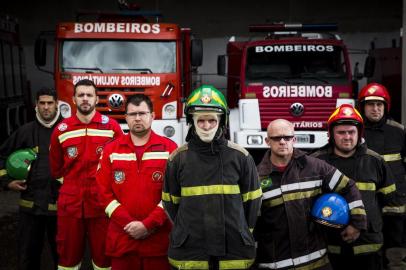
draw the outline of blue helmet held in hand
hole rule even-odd
[[[321,196],[316,200],[312,208],[311,214],[314,218],[316,222],[331,227],[338,228],[342,228],[348,225],[350,217],[350,212],[348,204],[344,198],[340,195],[336,193],[329,193]]]

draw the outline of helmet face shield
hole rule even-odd
[[[18,180],[22,180],[27,179],[31,166],[32,163],[37,157],[36,153],[31,149],[22,149],[14,152],[10,155],[9,156],[6,161],[6,167],[7,175],[12,178]]]

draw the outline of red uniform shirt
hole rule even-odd
[[[51,137],[50,150],[49,156],[51,172],[52,176],[63,181],[60,191],[57,203],[58,207],[58,215],[63,216],[68,216],[80,218],[85,217],[99,217],[105,215],[103,207],[97,197],[96,171],[101,153],[105,145],[123,134],[119,125],[115,120],[96,112],[90,123],[86,124],[81,122],[75,115],[62,121],[54,130]]]
[[[176,149],[176,144],[169,139],[151,132],[150,140],[143,146],[145,150],[141,160],[137,160],[136,150],[129,134],[110,144],[104,149],[97,174],[97,181],[101,190],[100,194],[104,203],[106,213],[110,218],[106,247],[107,255],[117,257],[129,252],[134,252],[141,256],[161,256],[167,254],[169,233],[171,229],[171,224],[161,205],[162,188],[167,159],[172,151]],[[151,234],[147,238],[140,240],[134,239],[123,230],[124,226],[133,221],[141,221]]]

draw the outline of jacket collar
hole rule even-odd
[[[257,167],[259,175],[268,175],[272,173],[273,171],[272,164],[270,158],[271,154],[271,150],[269,149],[268,149],[264,156],[262,160],[258,165]],[[306,164],[306,158],[305,160],[306,153],[298,149],[294,148],[291,161],[288,163],[288,167],[292,166],[292,163],[297,163],[300,168],[304,168]]]

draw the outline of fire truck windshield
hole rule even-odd
[[[288,80],[313,80],[324,83],[330,83],[339,81],[347,78],[347,70],[344,55],[341,47],[329,45],[287,45],[278,45],[254,46],[247,49],[247,54],[246,77],[247,83],[252,82],[276,81],[285,82]]]
[[[64,41],[62,44],[61,67],[61,71],[66,72],[101,73],[139,73],[143,74],[158,73],[172,73],[176,72],[176,43],[172,41],[133,41],[77,40],[72,41]]]

